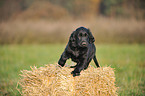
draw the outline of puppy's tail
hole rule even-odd
[[[95,55],[94,55],[93,59],[97,67],[100,67]]]

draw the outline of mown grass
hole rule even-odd
[[[116,84],[119,88],[118,90],[119,96],[142,96],[144,95],[145,87],[145,69],[145,49],[145,45],[141,45],[135,44],[131,45],[123,44],[124,45],[114,44],[108,45],[102,44],[104,45],[96,45],[97,49],[97,57],[99,62],[101,66],[110,66],[114,68],[115,68],[116,80]],[[18,91],[16,90],[16,86],[20,76],[18,75],[21,73],[20,70],[30,70],[30,66],[34,66],[34,65],[38,67],[43,66],[46,64],[55,63],[57,63],[58,60],[65,47],[65,44],[50,44],[46,45],[3,45],[5,46],[0,45],[0,95],[16,96],[20,95]],[[71,64],[71,63],[70,59],[67,63]],[[94,66],[95,66],[93,62],[90,63]]]

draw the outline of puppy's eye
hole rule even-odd
[[[84,36],[86,37],[87,35],[85,32]]]
[[[81,33],[78,35],[82,37],[82,33]]]

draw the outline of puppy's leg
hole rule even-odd
[[[93,59],[97,67],[100,67],[95,55],[94,55]]]
[[[86,70],[88,68],[89,64],[94,57],[94,55],[93,55],[89,57],[86,62],[87,62],[85,65],[84,70]]]
[[[70,73],[74,76],[73,77],[81,75],[80,74],[80,72],[79,72],[75,70]]]
[[[77,76],[79,76],[81,71],[84,70],[85,66],[85,63],[78,63],[75,68],[74,71],[71,72],[71,75],[72,73],[74,77]]]
[[[73,66],[70,66],[70,68],[75,68],[77,65]]]
[[[88,59],[90,60],[85,64],[84,69],[85,70],[88,68],[89,64],[90,63],[92,59]]]
[[[67,59],[69,58],[65,52],[64,51],[60,58],[58,62],[58,64],[62,66],[62,68],[65,64]]]

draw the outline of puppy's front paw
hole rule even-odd
[[[78,76],[81,74],[79,73],[75,73],[77,72],[73,71],[70,73],[74,76],[72,77]]]

